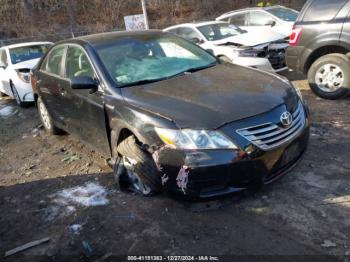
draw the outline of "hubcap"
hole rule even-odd
[[[51,129],[51,127],[50,118],[47,110],[45,106],[41,101],[39,104],[40,114],[43,121],[44,126],[46,127],[44,128]]]
[[[344,78],[344,74],[342,70],[339,66],[332,64],[326,64],[319,68],[316,73],[315,77],[315,81],[318,86],[322,91],[327,92],[333,92],[337,90],[343,86]]]
[[[133,159],[123,156],[123,164],[125,168],[130,182],[133,189],[146,195],[150,193],[151,192],[151,188],[144,184],[138,175],[135,171],[135,166],[137,163],[137,161]]]

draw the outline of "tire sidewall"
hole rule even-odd
[[[53,122],[49,114],[48,115],[50,123],[50,128],[48,128],[45,124],[43,119],[41,110],[40,105],[43,104],[47,111],[46,105],[43,102],[41,98],[39,97],[37,101],[37,106],[40,118],[43,125],[46,131],[50,133],[51,134],[53,134],[54,128]]]
[[[16,88],[12,83],[11,85],[11,90],[14,97],[16,101],[16,102],[19,106],[23,106],[23,103],[20,98],[18,92]]]
[[[348,95],[350,90],[350,61],[348,57],[344,55],[340,54],[330,54],[332,55],[327,55],[320,58],[313,63],[308,72],[308,80],[311,90],[317,95],[322,98],[329,99],[338,99]],[[344,76],[344,82],[342,87],[333,92],[326,92],[320,89],[316,83],[315,79],[316,73],[320,67],[327,64],[334,64],[338,66],[342,69]]]

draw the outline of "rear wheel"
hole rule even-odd
[[[309,70],[308,75],[308,79],[310,87],[315,94],[322,98],[329,99],[338,99],[344,97],[348,95],[350,91],[350,59],[348,56],[341,54],[330,54],[322,57],[318,59],[314,62]]]
[[[161,191],[161,176],[159,172],[153,159],[149,153],[141,149],[136,140],[134,135],[132,135],[123,140],[117,147],[117,151],[119,155],[117,160],[114,166],[114,174],[119,184],[122,189],[128,189],[132,191],[136,192],[144,196],[151,196],[156,193]]]
[[[53,122],[51,117],[48,112],[46,107],[41,98],[40,96],[37,101],[37,105],[41,121],[46,131],[51,134],[56,135],[61,134],[62,132],[62,130],[56,127]]]

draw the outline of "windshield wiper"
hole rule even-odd
[[[119,86],[121,88],[131,86],[143,85],[145,84],[157,82],[168,78],[159,78],[157,79],[146,79],[142,80],[129,83]]]
[[[197,67],[190,68],[183,71],[174,75],[166,77],[155,79],[146,79],[129,83],[119,86],[119,88],[122,88],[130,86],[144,85],[145,84],[152,83],[168,79],[181,75],[183,75],[187,73],[192,73],[198,71],[215,66],[217,64],[216,60],[215,62],[209,64],[205,66]]]
[[[214,62],[205,66],[197,67],[190,68],[182,72],[185,73],[191,73],[206,69],[214,66],[217,65],[217,62]]]
[[[190,68],[180,72],[174,75],[167,77],[167,79],[182,75],[188,74],[191,73],[202,70],[212,67],[218,64],[216,61],[214,62],[209,64],[205,66],[197,67]]]

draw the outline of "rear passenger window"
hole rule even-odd
[[[245,26],[246,24],[246,13],[242,13],[244,14],[238,14],[236,15],[231,17],[229,21],[230,24],[237,26]]]
[[[65,48],[64,46],[59,46],[61,47],[57,47],[50,51],[50,52],[41,66],[41,70],[55,75],[61,75],[61,68],[62,60]]]
[[[348,0],[314,0],[309,7],[306,12],[304,16],[303,21],[327,21],[331,20],[336,17],[336,16],[341,9],[347,1]]]

